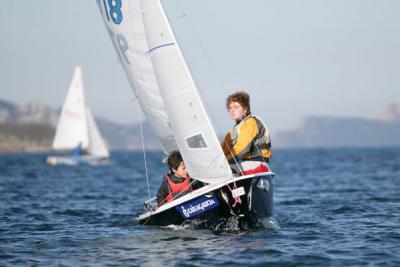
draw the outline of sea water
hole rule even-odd
[[[162,163],[162,152],[147,152],[147,168],[150,186],[148,190],[142,152],[113,152],[108,166],[46,166],[46,154],[0,154],[0,266],[227,266],[400,266],[400,148],[376,148],[372,149],[333,149],[275,150],[270,166],[276,174],[274,181],[274,217],[265,219],[258,229],[238,230],[233,219],[230,227],[217,231],[210,229],[197,229],[195,223],[178,226],[161,227],[137,225],[133,217],[143,212],[143,202],[156,194],[166,168]]]

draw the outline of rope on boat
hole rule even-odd
[[[136,101],[137,105],[137,112],[139,121],[141,138],[143,155],[144,161],[145,172],[146,180],[148,195],[148,200],[152,199],[151,198],[150,189],[148,172],[147,165],[146,151],[144,141],[143,129],[142,125],[141,114],[140,116],[141,110],[139,102],[140,101]],[[136,35],[135,30],[134,32],[132,27],[132,32],[134,41],[136,44]],[[134,86],[135,90],[139,87],[138,86],[136,79],[133,79],[134,83]],[[130,102],[137,100],[138,100],[138,97],[135,91],[135,96],[135,98]],[[138,74],[141,74],[139,73],[143,71],[138,68],[137,69]]]
[[[140,113],[141,113],[140,107],[138,101],[137,104],[137,109],[138,117],[139,121],[141,138],[143,155],[144,161],[145,173],[147,186],[148,194],[148,199],[150,199],[151,198],[150,193],[149,179],[148,174],[147,163],[146,152],[145,148],[143,131],[142,122]]]
[[[238,203],[239,205],[243,203],[242,202],[240,196],[236,197],[233,197],[233,191],[230,187],[228,183],[226,186],[227,186],[231,193],[233,198],[234,198],[235,202],[231,205],[233,209],[234,208],[235,208]],[[236,188],[236,183],[235,186]]]
[[[140,131],[142,147],[144,161],[145,173],[147,186],[148,196],[148,200],[152,199],[151,198],[150,192],[149,179],[147,165],[147,161],[145,145],[143,131],[141,116],[140,114],[141,112],[139,101],[137,101],[136,100],[139,98],[135,95],[135,96],[130,102],[130,103],[134,102],[136,101],[137,109],[138,118],[139,122]],[[136,80],[135,82],[135,87],[136,85]]]

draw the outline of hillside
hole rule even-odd
[[[348,118],[320,116],[312,116],[305,118],[301,124],[295,129],[278,133],[273,140],[274,147],[367,147],[390,146],[400,146],[400,107],[396,105],[390,105],[387,110],[378,115],[377,119],[352,118]]]
[[[375,119],[317,116],[308,116],[295,128],[287,131],[277,132],[271,131],[273,148],[347,147],[367,147],[390,146],[400,146],[400,106],[392,104]],[[50,150],[60,110],[54,110],[42,104],[32,102],[25,105],[16,105],[11,102],[0,99],[0,151],[37,151]],[[139,124],[128,125],[116,123],[96,117],[96,121],[102,134],[111,150],[135,150],[142,149],[142,144]],[[149,124],[143,122],[143,132],[147,149],[161,149],[160,145]]]
[[[37,151],[50,150],[59,116],[59,110],[52,109],[43,104],[39,103],[31,102],[24,105],[17,105],[11,102],[0,99],[0,151]],[[110,149],[115,150],[129,150],[142,149],[139,126],[135,124],[127,125],[112,122],[108,120],[96,117],[96,121],[100,130]],[[160,149],[158,141],[148,124],[144,122],[143,129],[145,139],[146,149]]]
[[[54,136],[54,129],[50,126],[41,124],[25,123],[0,123],[0,151],[8,152],[25,151],[45,151],[50,149],[53,136]]]

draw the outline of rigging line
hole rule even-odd
[[[138,101],[137,104],[137,109],[139,122],[140,128],[141,137],[143,154],[144,161],[145,173],[147,185],[148,195],[148,199],[150,199],[150,190],[148,174],[147,163],[145,147],[144,143],[144,139],[142,123],[140,112],[141,112],[140,107]]]
[[[205,59],[211,67],[211,70],[214,74],[224,90],[225,91],[227,91],[227,87],[225,85],[223,81],[209,57],[204,48],[201,41],[193,27],[188,17],[184,12],[184,10],[180,2],[180,0],[176,0],[177,3],[180,9],[182,14],[179,18],[180,20],[181,18],[186,19],[186,20],[188,24],[189,28],[192,32],[199,46],[201,52],[202,52]],[[204,102],[208,109],[217,127],[219,132],[223,132],[217,120],[215,115],[203,94],[202,89],[198,86],[196,86],[204,101]],[[229,146],[225,141],[225,139],[224,138],[224,143],[228,149],[237,166],[239,170],[241,169],[239,164],[235,157],[233,152]],[[192,76],[193,76],[193,72],[191,72]],[[192,79],[195,80],[194,76]],[[197,85],[198,83],[194,81]]]
[[[145,172],[146,180],[148,195],[148,199],[150,199],[151,198],[149,180],[147,165],[146,149],[145,148],[143,130],[141,117],[140,113],[141,113],[140,105],[139,101],[136,101],[137,106],[137,110],[139,122],[141,138],[143,155],[144,161]],[[133,80],[134,81],[134,85],[135,97],[132,101],[138,100],[138,98],[136,90],[138,90],[138,85],[136,80],[136,76]],[[137,39],[135,30],[131,26],[131,30],[134,41],[134,44],[136,44]],[[134,68],[135,70],[138,74],[136,75],[139,75],[141,71],[140,68]],[[130,9],[128,9],[129,16],[131,16]]]

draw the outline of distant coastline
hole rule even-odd
[[[384,111],[377,115],[376,119],[320,116],[308,116],[296,127],[287,131],[275,132],[271,128],[272,148],[329,148],[352,147],[395,147],[400,146],[400,105],[392,104]],[[43,104],[33,102],[19,106],[11,102],[0,99],[0,153],[17,152],[41,152],[50,151],[60,110],[54,110]],[[142,150],[140,129],[137,124],[125,125],[116,123],[100,118],[96,118],[99,127],[108,145],[111,150]],[[159,142],[148,123],[143,123],[146,150],[161,150]]]
[[[324,116],[311,116],[304,119],[299,126],[291,130],[282,132],[278,132],[272,140],[275,147],[289,147],[308,148],[325,147],[329,148],[342,147],[385,147],[400,146],[400,120],[398,116],[391,116],[390,119],[383,119],[379,118],[375,119],[330,117]]]
[[[51,150],[51,142],[54,135],[54,129],[50,126],[42,124],[30,123],[0,123],[0,152],[42,152]]]
[[[51,151],[56,125],[61,111],[52,109],[42,103],[31,102],[24,105],[17,105],[9,101],[0,99],[0,153],[15,152],[38,152]],[[135,124],[127,125],[112,122],[108,120],[100,118],[95,118],[109,148],[113,150],[138,150],[142,148],[140,133],[139,127]],[[143,132],[146,137],[146,147],[148,150],[161,149],[158,142],[149,125],[145,123],[143,126]]]

